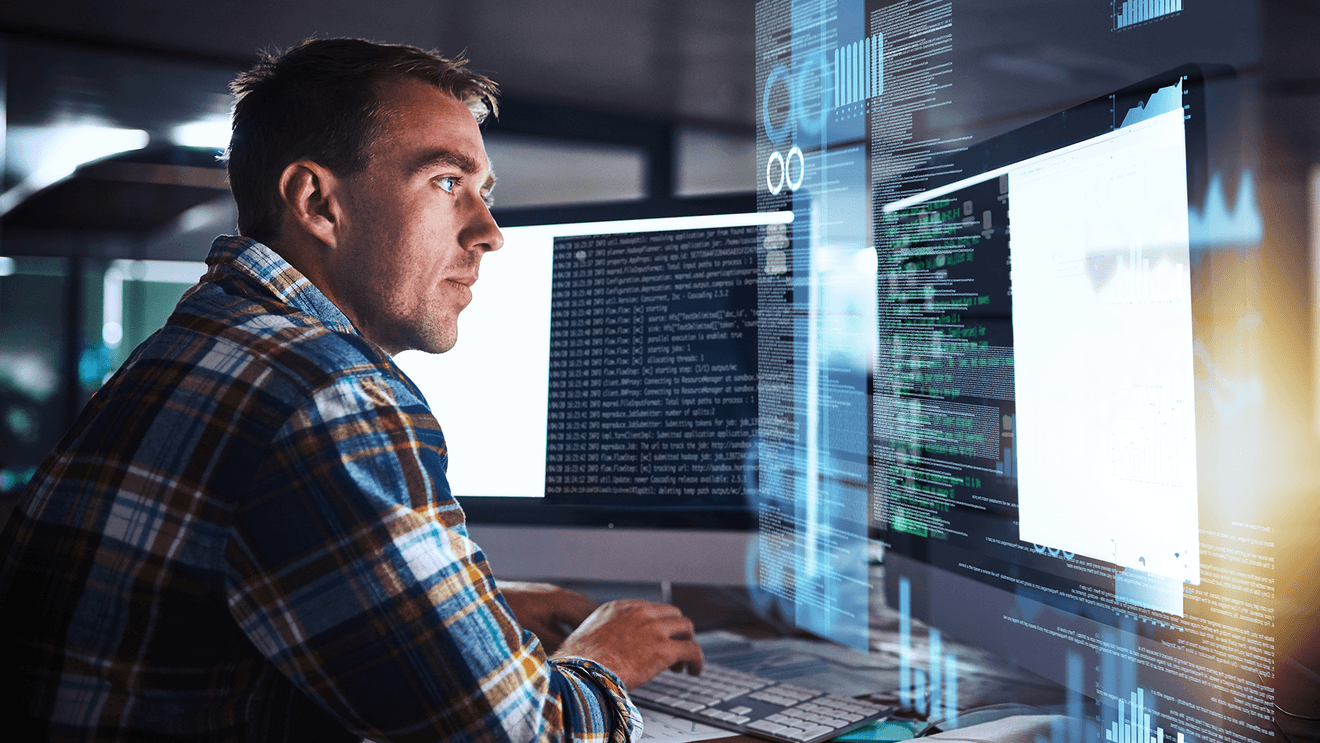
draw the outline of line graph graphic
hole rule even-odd
[[[1181,82],[1163,88],[1152,94],[1148,100],[1129,110],[1125,115],[1121,127],[1127,127],[1148,120],[1165,113],[1182,109],[1183,86]]]

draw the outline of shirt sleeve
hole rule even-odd
[[[280,428],[269,453],[255,468],[253,488],[236,512],[226,556],[227,592],[231,614],[249,639],[292,683],[355,733],[374,740],[576,740],[618,743],[641,738],[641,719],[615,675],[587,659],[547,659],[538,639],[520,628],[497,587],[483,554],[467,535],[460,508],[450,494],[445,475],[447,457],[442,433],[426,405],[399,382],[376,375],[343,378],[318,391]]]

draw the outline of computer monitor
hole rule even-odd
[[[754,443],[757,423],[757,252],[762,230],[792,217],[754,212],[699,214],[696,201],[679,209],[681,216],[624,219],[633,209],[626,205],[595,208],[596,219],[503,227],[504,248],[484,257],[472,304],[460,315],[458,345],[443,355],[403,352],[397,362],[421,388],[445,432],[449,455],[448,479],[468,518],[469,529],[499,575],[510,577],[743,584],[752,519],[745,489],[747,449]]]
[[[1209,497],[1216,487],[1200,476],[1214,409],[1197,387],[1197,366],[1207,363],[1199,334],[1209,331],[1207,282],[1191,250],[1205,184],[1203,70],[1189,66],[1161,75],[955,154],[931,170],[957,174],[916,194],[883,205],[877,214],[880,308],[873,433],[877,524],[883,529],[886,597],[908,623],[913,616],[1008,659],[1102,704],[1101,719],[1087,721],[1091,738],[1112,741],[1269,739],[1274,615],[1268,528],[1250,516],[1251,504]],[[905,702],[919,708],[940,697],[938,658],[929,659],[929,675],[915,671],[906,656]]]

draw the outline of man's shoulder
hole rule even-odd
[[[277,298],[251,290],[241,282],[223,279],[200,283],[183,298],[165,326],[136,352],[131,364],[180,363],[203,374],[240,377],[255,384],[291,385],[305,395],[345,377],[390,375],[393,364],[386,352],[353,331],[331,325]]]

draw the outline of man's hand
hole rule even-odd
[[[667,667],[679,671],[684,665],[693,676],[700,672],[703,661],[701,649],[693,638],[694,625],[676,607],[639,600],[622,600],[604,604],[597,609],[564,641],[556,655],[584,657],[600,663],[618,676],[626,688],[632,689],[645,683]]]
[[[597,604],[579,593],[560,588],[549,584],[513,581],[498,581],[499,587],[520,625],[540,639],[548,654],[555,651],[569,634],[597,609]]]

